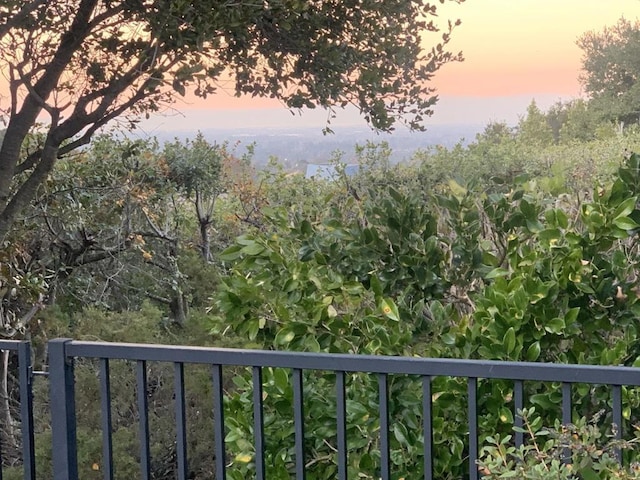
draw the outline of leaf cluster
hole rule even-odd
[[[524,428],[514,427],[514,431],[520,432],[526,435],[525,443],[517,447],[513,444],[511,435],[486,437],[486,445],[482,448],[481,457],[477,462],[483,478],[494,479],[514,478],[529,479],[582,479],[586,480],[609,479],[640,479],[640,466],[636,461],[624,467],[621,463],[621,451],[626,450],[637,451],[638,436],[631,440],[622,440],[617,438],[615,428],[609,433],[603,432],[602,426],[598,424],[599,415],[589,420],[582,416],[575,424],[562,425],[557,419],[553,428],[542,427],[542,419],[533,407],[517,412],[523,419]]]

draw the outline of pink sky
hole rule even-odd
[[[444,23],[448,19],[462,19],[462,24],[454,32],[449,49],[463,52],[466,61],[446,65],[436,74],[434,85],[440,98],[434,116],[426,123],[485,123],[491,120],[514,122],[534,97],[543,109],[558,100],[574,98],[581,94],[578,78],[581,65],[581,52],[575,40],[588,30],[599,31],[623,17],[633,21],[640,19],[640,0],[467,0],[460,4],[449,1],[442,5],[433,0],[437,4],[440,20]],[[206,101],[189,96],[173,105],[179,116],[157,117],[145,123],[149,130],[166,130],[220,127],[315,126],[321,128],[326,125],[327,114],[322,110],[293,115],[278,102],[268,99],[236,98],[232,88],[224,88]],[[365,123],[354,110],[339,114],[332,125]]]
[[[442,9],[443,14],[457,15],[463,22],[453,36],[452,48],[463,51],[466,60],[461,64],[444,66],[435,83],[442,95],[493,96],[532,94],[555,94],[561,96],[579,96],[580,88],[577,78],[581,67],[581,51],[576,44],[576,39],[585,32],[591,30],[601,30],[604,26],[614,24],[622,16],[635,21],[640,15],[640,1],[636,0],[468,0],[460,5],[451,4]]]
[[[581,94],[578,78],[581,64],[581,52],[575,43],[578,37],[588,30],[600,30],[605,26],[613,24],[622,16],[634,21],[640,17],[640,0],[467,0],[461,4],[450,2],[437,6],[441,20],[461,18],[463,24],[455,30],[450,46],[452,50],[464,52],[465,62],[446,65],[438,72],[434,83],[441,99],[431,123],[462,123],[466,120],[485,123],[490,120],[512,120],[520,114],[533,97],[544,107],[559,99],[573,98]],[[192,117],[211,126],[241,126],[323,124],[327,115],[322,112],[310,112],[294,117],[277,102],[265,99],[235,98],[232,90],[224,90],[206,101],[190,99],[177,105],[178,110],[186,113],[185,121]],[[344,114],[344,123],[359,122],[356,113]]]

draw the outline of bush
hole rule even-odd
[[[640,464],[634,461],[624,466],[619,460],[622,450],[631,450],[637,459],[640,436],[637,429],[635,438],[631,440],[619,440],[614,437],[618,426],[613,425],[608,433],[603,432],[603,427],[597,423],[600,417],[596,416],[589,420],[582,416],[575,424],[563,425],[557,420],[552,428],[542,427],[542,418],[536,414],[535,407],[520,412],[525,429],[513,429],[526,434],[525,444],[518,447],[513,446],[511,435],[490,437],[486,439],[487,445],[481,449],[478,465],[483,477],[489,480],[511,478],[548,480],[546,479],[570,480],[577,479],[592,480],[616,479],[635,480],[640,479]]]

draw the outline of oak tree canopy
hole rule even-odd
[[[158,111],[176,97],[190,91],[203,98],[215,92],[222,82],[230,80],[236,93],[279,99],[288,109],[323,107],[331,109],[354,104],[374,128],[389,131],[398,120],[418,129],[424,116],[431,114],[436,97],[429,82],[442,64],[462,58],[445,50],[456,20],[442,27],[433,22],[437,5],[420,0],[110,0],[4,0],[0,5],[0,70],[9,83],[0,97],[0,109],[6,128],[0,149],[0,239],[4,238],[18,213],[28,204],[58,158],[89,142],[94,133],[116,117],[132,122],[142,114]],[[26,148],[26,139],[37,130],[43,140],[36,146]]]
[[[599,31],[588,31],[576,41],[583,53],[582,64],[583,71],[580,80],[585,92],[590,96],[590,104],[599,115],[606,120],[619,122],[622,126],[640,121],[640,22],[634,22],[621,18],[616,24]]]

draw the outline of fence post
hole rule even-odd
[[[29,341],[23,341],[18,345],[19,383],[20,401],[22,446],[23,456],[24,479],[35,480],[36,477],[35,470],[34,427],[33,422],[33,403],[32,380],[31,353],[31,346]]]
[[[48,342],[50,391],[50,402],[52,425],[52,442],[54,450],[53,461],[53,480],[78,480],[75,404],[74,374],[73,359],[66,356],[66,344],[72,340],[64,339],[55,339]]]

